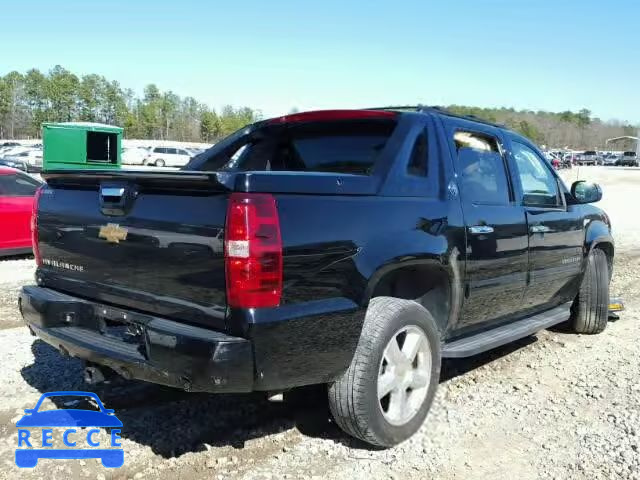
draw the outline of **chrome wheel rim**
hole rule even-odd
[[[379,407],[386,421],[395,426],[401,426],[412,420],[421,408],[426,398],[431,380],[431,367],[432,357],[429,342],[424,332],[421,328],[412,325],[401,328],[392,337],[385,348],[380,362],[377,383],[377,394]]]

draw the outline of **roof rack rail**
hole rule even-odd
[[[365,108],[368,110],[405,110],[419,112],[428,110],[431,107],[424,106],[419,104],[417,105],[389,106],[379,107]]]
[[[447,116],[469,120],[480,123],[501,128],[508,128],[505,125],[489,121],[473,115],[467,115],[457,114],[450,111],[445,107],[439,106],[426,106],[418,104],[419,105],[392,106],[368,108],[366,110],[402,110],[416,112],[426,112],[433,111]]]

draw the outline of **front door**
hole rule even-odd
[[[528,284],[524,300],[525,306],[529,309],[542,309],[572,300],[576,293],[582,267],[584,236],[582,216],[579,211],[579,206],[567,206],[561,184],[550,166],[536,149],[520,140],[511,139],[511,152],[517,173],[516,177],[518,194],[526,211],[529,239],[530,255],[528,273]]]
[[[502,145],[502,140],[498,129],[461,120],[451,121],[447,129],[463,207],[464,220],[467,227],[466,236],[466,251],[465,296],[458,328],[468,330],[473,329],[504,319],[520,310],[525,287],[528,261],[528,244],[525,213],[521,205],[516,205]]]

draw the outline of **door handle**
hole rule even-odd
[[[100,192],[101,196],[104,197],[122,197],[125,191],[125,187],[101,187]]]
[[[548,233],[552,230],[547,226],[545,225],[534,225],[530,227],[530,232],[533,233]]]
[[[469,232],[472,234],[489,234],[494,232],[494,228],[490,226],[486,225],[476,225],[478,226],[473,226],[469,227]]]

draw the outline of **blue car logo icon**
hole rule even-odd
[[[33,409],[25,409],[25,415],[15,424],[19,428],[18,435],[18,447],[15,454],[16,465],[23,468],[34,468],[40,458],[57,459],[81,459],[100,458],[104,467],[112,468],[121,467],[124,462],[124,453],[122,448],[99,448],[101,443],[94,438],[101,432],[96,428],[89,429],[86,435],[87,445],[94,448],[73,448],[57,449],[53,448],[51,427],[66,427],[63,437],[65,446],[70,447],[76,446],[81,434],[73,427],[106,427],[111,428],[111,447],[121,447],[118,442],[120,430],[122,423],[114,414],[114,410],[106,409],[96,394],[92,392],[70,391],[57,391],[43,394]],[[99,407],[99,411],[79,409],[63,409],[43,411],[38,411],[44,400],[56,396],[92,398]],[[40,428],[42,429],[42,448],[19,448],[25,446],[30,447],[37,442],[30,435]],[[75,442],[71,440],[73,434]]]

